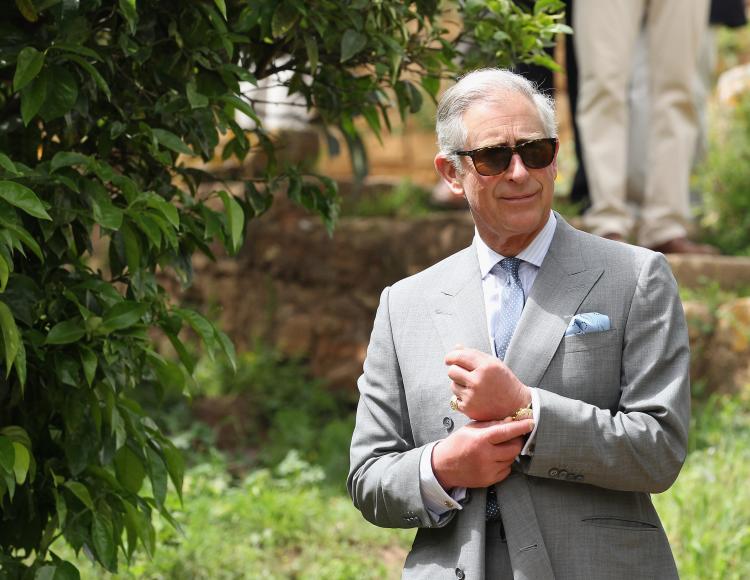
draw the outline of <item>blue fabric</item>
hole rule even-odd
[[[522,312],[525,298],[518,272],[522,260],[512,257],[501,260],[492,270],[495,275],[505,278],[505,282],[502,286],[500,300],[500,314],[497,320],[494,336],[495,352],[497,357],[503,360],[514,331]]]
[[[514,331],[522,312],[525,300],[523,289],[519,276],[519,268],[522,260],[515,257],[503,259],[494,266],[492,272],[496,275],[505,280],[501,288],[500,305],[500,313],[495,327],[494,338],[495,351],[497,357],[503,360]],[[486,520],[491,522],[501,519],[501,513],[498,505],[494,486],[490,486],[487,496],[486,515]]]
[[[605,331],[610,329],[610,321],[608,316],[595,312],[577,314],[574,316],[565,332],[565,336],[580,335],[597,332]]]

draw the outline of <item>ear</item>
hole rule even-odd
[[[438,173],[451,192],[458,197],[464,197],[463,179],[458,173],[452,162],[442,153],[438,153],[434,160],[434,165]]]

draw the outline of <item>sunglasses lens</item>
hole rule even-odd
[[[529,168],[536,169],[547,167],[553,161],[555,150],[556,141],[553,139],[541,139],[526,143],[518,147],[518,151],[524,164]]]
[[[476,151],[473,156],[473,162],[476,170],[480,175],[487,176],[491,176],[500,174],[508,168],[512,155],[512,148],[505,146],[492,147]]]

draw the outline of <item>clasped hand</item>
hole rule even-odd
[[[458,399],[458,410],[474,420],[436,444],[432,454],[433,472],[444,489],[456,487],[484,487],[503,480],[509,475],[513,462],[523,448],[523,438],[533,430],[533,421],[527,420],[513,422],[507,416],[530,402],[530,391],[502,361],[492,356],[473,349],[458,347],[447,354],[445,361],[448,366],[448,375],[451,380],[451,390]]]

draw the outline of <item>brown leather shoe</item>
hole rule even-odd
[[[685,237],[668,240],[667,242],[651,248],[652,250],[666,254],[692,254],[715,255],[720,255],[719,249],[713,246],[705,244],[700,244],[692,241]]]

